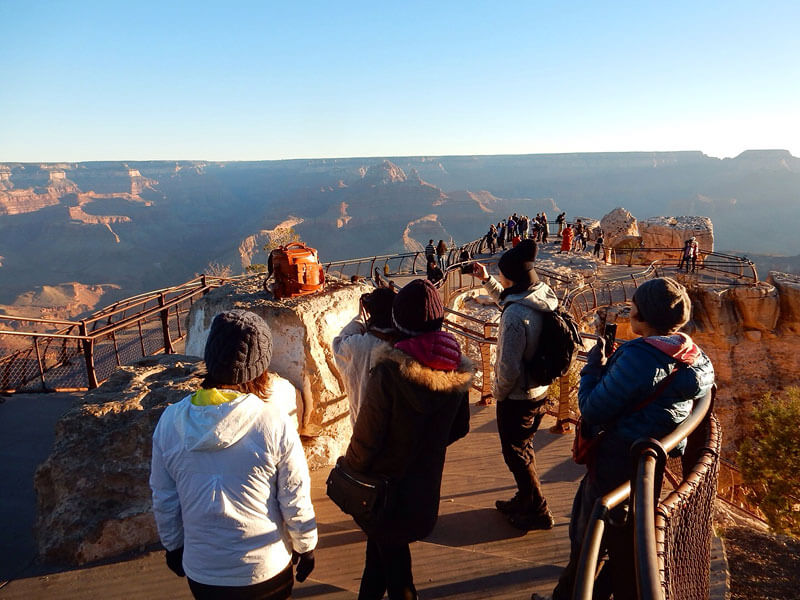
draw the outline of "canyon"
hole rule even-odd
[[[490,224],[514,212],[555,215],[598,217],[620,205],[643,219],[659,215],[703,216],[713,220],[716,248],[756,256],[800,254],[800,241],[793,234],[800,183],[800,160],[783,150],[746,151],[734,159],[715,159],[698,152],[660,152],[542,155],[357,158],[247,162],[162,161],[66,163],[3,163],[0,172],[0,303],[9,314],[30,313],[30,294],[43,296],[44,286],[75,290],[77,296],[46,308],[53,317],[74,318],[83,312],[134,294],[179,283],[205,271],[210,263],[229,267],[233,275],[266,260],[262,248],[277,227],[291,218],[299,238],[318,249],[323,261],[420,249],[430,238],[464,242],[480,236]],[[103,290],[101,297],[81,293],[82,286]],[[781,259],[773,256],[764,273]]]

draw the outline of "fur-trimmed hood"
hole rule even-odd
[[[426,388],[432,392],[446,394],[463,393],[469,390],[475,373],[475,366],[470,359],[462,355],[458,369],[451,371],[445,371],[429,368],[399,349],[386,345],[376,351],[373,357],[374,369],[385,363],[391,368],[396,368],[400,377],[407,383]],[[413,403],[415,395],[411,394],[409,401]]]

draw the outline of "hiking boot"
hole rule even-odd
[[[548,530],[553,528],[555,522],[551,512],[547,510],[543,513],[516,513],[508,515],[508,521],[514,527],[523,531],[540,530]]]
[[[510,500],[497,500],[495,503],[496,509],[503,514],[508,515],[519,512],[523,508],[521,499],[519,494],[515,494]]]

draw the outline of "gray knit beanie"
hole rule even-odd
[[[668,332],[681,328],[689,320],[691,313],[691,302],[684,286],[670,277],[650,279],[638,286],[633,295],[633,299],[642,320],[661,332]]]
[[[252,381],[268,369],[272,353],[272,335],[269,327],[262,318],[251,312],[243,310],[231,310],[218,314],[213,320],[206,344],[204,356],[209,378],[218,384],[238,384]]]

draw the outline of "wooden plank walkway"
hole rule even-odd
[[[513,480],[502,459],[496,431],[494,406],[478,407],[473,396],[471,430],[467,437],[457,442],[449,449],[443,482],[440,515],[436,528],[428,538],[412,545],[413,570],[421,598],[486,599],[526,600],[533,591],[549,594],[562,567],[566,564],[569,548],[567,532],[572,499],[583,469],[571,462],[570,455],[571,435],[559,436],[546,431],[555,419],[546,418],[536,440],[538,467],[557,524],[552,530],[523,533],[511,527],[494,508],[495,499],[510,497],[514,491]],[[104,565],[13,580],[0,590],[0,599],[71,598],[92,599],[191,598],[185,580],[176,577],[163,566],[163,552],[150,552],[135,558]],[[325,495],[326,469],[312,473],[312,495],[317,513],[320,541],[316,557],[316,568],[307,582],[295,586],[293,598],[354,599],[357,595],[365,552],[365,536]]]

